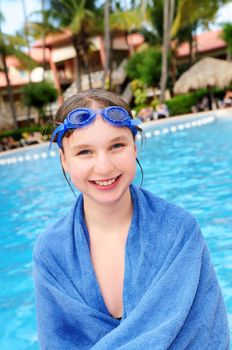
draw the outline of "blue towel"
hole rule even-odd
[[[114,318],[108,312],[98,285],[91,261],[88,234],[83,217],[83,197],[80,195],[72,211],[61,220],[50,228],[38,239],[34,251],[34,276],[35,280],[38,333],[41,349],[54,350],[90,349],[99,350],[138,350],[142,349],[159,350],[171,349],[180,350],[184,349],[201,350],[222,350],[229,349],[229,329],[223,299],[208,252],[199,227],[194,218],[186,211],[155,196],[147,191],[130,186],[133,205],[133,216],[126,244],[123,298],[123,317],[121,321]]]

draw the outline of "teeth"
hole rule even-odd
[[[116,181],[117,177],[114,178],[107,181],[93,181],[98,185],[103,186],[107,186],[112,184]]]

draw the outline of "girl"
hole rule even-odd
[[[89,349],[101,350],[122,349],[128,350],[143,349],[161,350],[170,349],[203,349],[222,350],[229,349],[229,334],[227,320],[222,295],[199,227],[194,218],[186,211],[132,184],[136,170],[136,147],[135,140],[138,130],[137,121],[133,119],[128,105],[115,94],[101,90],[89,90],[73,96],[64,102],[57,112],[56,121],[58,125],[52,134],[52,140],[58,144],[63,169],[70,177],[73,184],[81,193],[70,213],[51,227],[38,240],[34,250],[34,270],[39,341],[42,349],[56,350]]]

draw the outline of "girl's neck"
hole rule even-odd
[[[117,232],[120,232],[122,227],[129,226],[131,221],[133,210],[133,208],[130,191],[128,188],[128,191],[124,193],[121,199],[115,203],[109,205],[108,203],[100,204],[92,201],[91,199],[84,197],[84,205],[85,221],[89,231],[90,237],[92,232],[98,232],[102,237],[106,234],[117,234]]]

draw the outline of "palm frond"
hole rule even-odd
[[[23,48],[26,47],[27,43],[25,39],[21,37],[2,33],[0,33],[0,54],[4,54],[6,56],[15,56],[22,64],[30,69],[32,69],[37,66],[37,63],[29,56],[23,51]]]

